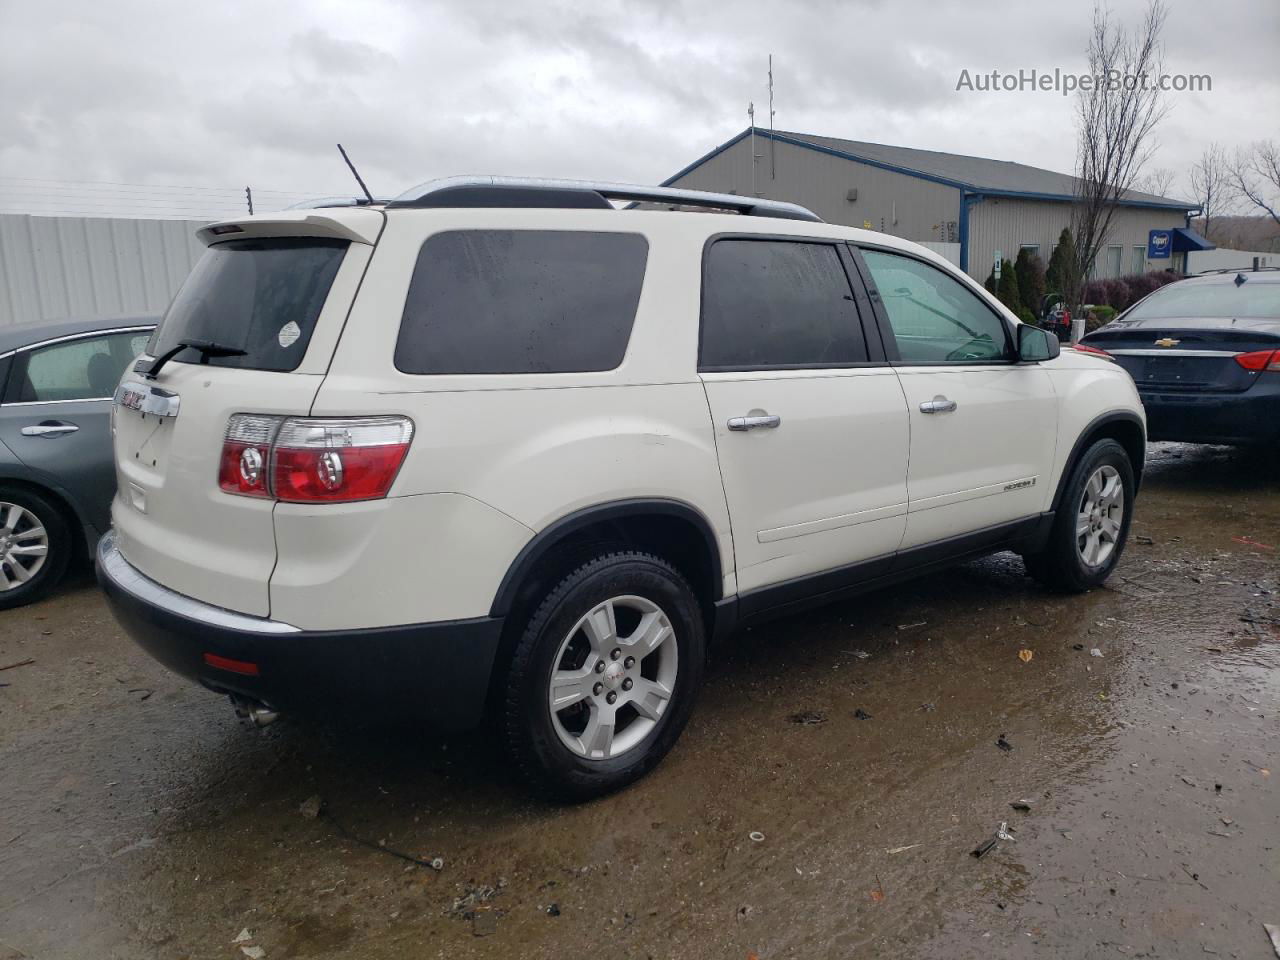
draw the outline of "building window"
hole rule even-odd
[[[1123,247],[1119,245],[1109,245],[1106,251],[1106,271],[1105,276],[1109,278],[1116,278],[1122,275],[1122,261]]]
[[[1146,272],[1146,249],[1145,245],[1134,245],[1132,249],[1133,259],[1132,273],[1136,275],[1140,275]]]
[[[1032,256],[1039,257],[1040,244],[1020,244],[1020,251],[1025,250]]]

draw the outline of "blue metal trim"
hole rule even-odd
[[[780,134],[772,133],[766,129],[755,128],[755,136],[800,147],[844,159],[950,187],[987,196],[1059,202],[1071,202],[1075,199],[1072,195],[1010,190],[991,188],[927,173],[903,166],[869,158]],[[706,154],[663,182],[662,186],[668,186],[746,137],[752,132],[750,127],[735,137]],[[1185,211],[1196,209],[1193,204],[1157,203],[1132,200],[1117,200],[1118,206]]]
[[[968,273],[969,246],[969,209],[972,204],[980,202],[984,199],[982,194],[962,190],[959,214],[958,228],[960,236],[960,246],[959,267],[962,272]]]

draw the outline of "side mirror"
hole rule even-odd
[[[1048,331],[1024,323],[1017,326],[1017,344],[1020,363],[1032,363],[1054,359],[1060,355],[1060,344],[1056,335]]]

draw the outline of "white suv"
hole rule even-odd
[[[516,759],[536,784],[568,798],[595,795],[641,776],[669,750],[690,716],[711,641],[739,626],[999,550],[1020,551],[1031,573],[1052,586],[1077,591],[1102,583],[1121,555],[1143,463],[1144,415],[1131,377],[1108,360],[1067,349],[1014,317],[969,278],[926,249],[891,236],[826,224],[802,207],[752,198],[610,184],[461,178],[425,184],[392,201],[293,211],[215,224],[199,231],[208,248],[116,397],[113,422],[119,482],[111,532],[98,547],[98,573],[121,622],[156,658],[264,720],[284,711],[404,704],[449,730],[497,716]]]

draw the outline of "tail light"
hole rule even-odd
[[[229,419],[220,459],[218,479],[220,490],[245,496],[268,497],[268,467],[271,445],[281,423],[280,417],[246,414],[236,414]]]
[[[1246,370],[1253,372],[1280,372],[1280,350],[1263,350],[1234,355],[1234,360]]]
[[[1078,352],[1100,357],[1114,362],[1114,357],[1106,351],[1095,347],[1077,343],[1072,348]]]
[[[346,419],[287,419],[282,425],[274,446],[272,465],[273,491],[278,500],[290,502],[354,501],[381,498],[387,494],[407,453],[413,430],[411,421],[402,417],[369,417]]]
[[[268,497],[287,502],[348,502],[386,497],[406,455],[414,432],[411,420],[396,416],[345,418],[287,418],[237,413],[230,418],[220,460],[219,487],[225,492],[248,496]]]

